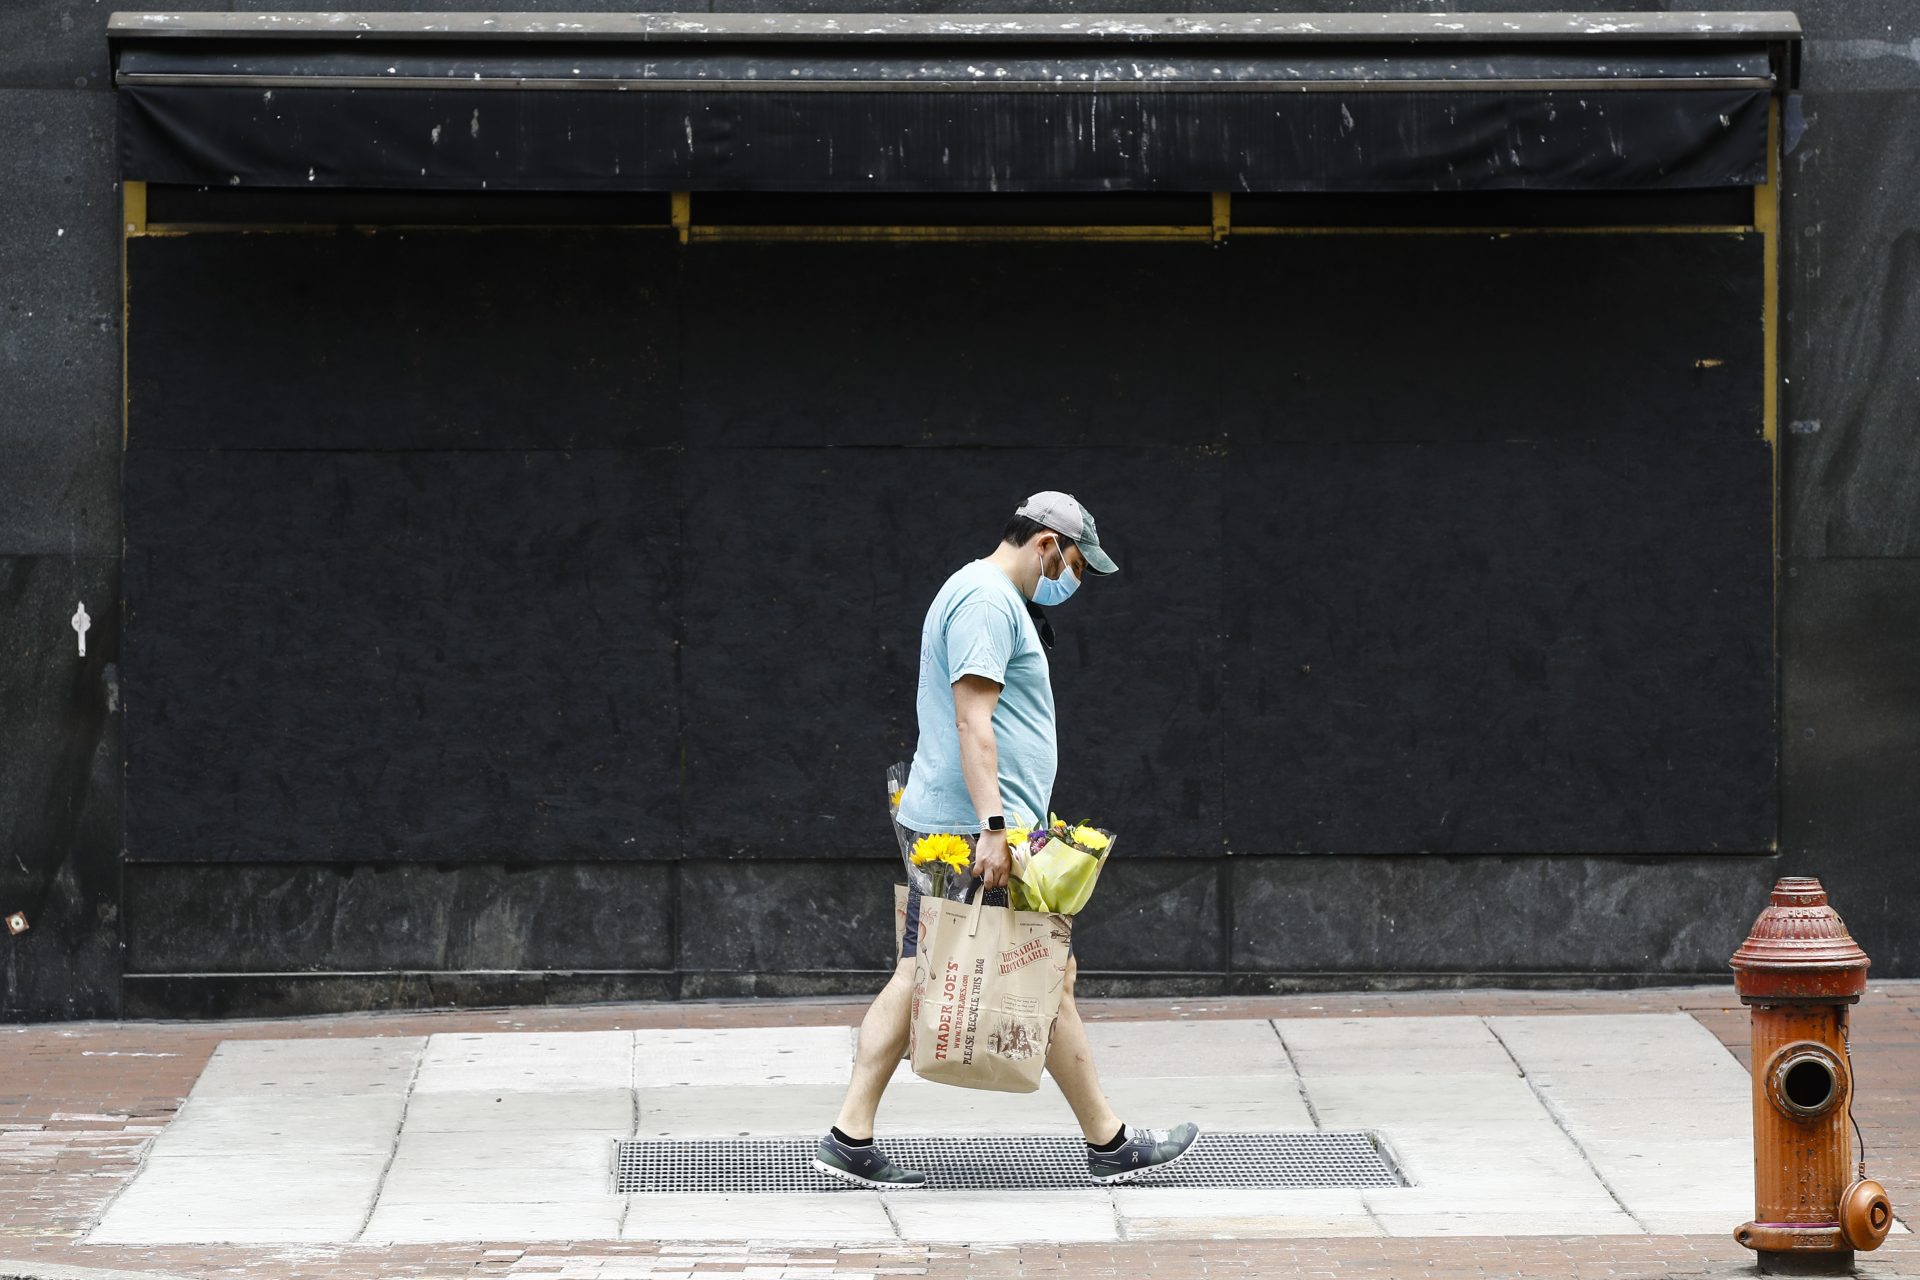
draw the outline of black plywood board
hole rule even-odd
[[[1482,440],[1597,437],[1758,439],[1761,413],[1761,240],[1753,235],[1638,234],[1597,236],[1459,234],[1247,237],[1223,245],[705,245],[686,257],[685,415],[690,439],[732,445],[1079,445]]]
[[[896,850],[884,807],[884,767],[913,753],[920,630],[927,607],[949,573],[993,551],[1007,516],[1032,491],[1060,487],[1084,497],[1121,572],[1087,581],[1072,600],[1050,611],[1057,642],[1049,657],[1058,713],[1061,763],[1053,804],[1063,815],[1101,817],[1136,855],[1217,852],[1219,821],[1219,461],[1198,450],[832,450],[690,451],[686,458],[687,510],[685,705],[689,852],[698,855],[892,856]]]
[[[134,451],[126,467],[130,549],[127,848],[129,859],[432,861],[674,855],[679,831],[674,629],[668,602],[677,546],[672,453],[414,452],[407,454]]]
[[[676,245],[657,232],[559,230],[496,232],[341,231],[336,234],[199,234],[128,241],[130,448],[399,449],[556,449],[646,447],[678,438]]]
[[[1288,447],[1237,454],[1227,472],[1227,845],[1232,852],[1763,852],[1775,832],[1775,732],[1767,491],[1771,458],[1763,442],[1672,442],[1658,446],[1525,442],[1407,447]]]
[[[1053,664],[1064,751],[1055,807],[1108,820],[1138,857],[1248,852],[1512,849],[1657,852],[1765,848],[1773,833],[1768,454],[1759,437],[1759,243],[1742,235],[1280,237],[1210,246],[674,246],[620,232],[375,235],[178,238],[144,241],[128,488],[134,685],[129,851],[139,858],[537,859],[680,856],[893,857],[879,799],[883,766],[911,753],[918,628],[927,602],[952,568],[986,552],[1021,495],[1060,486],[1087,498],[1125,570],[1060,608]],[[302,297],[293,393],[256,368],[278,340],[257,334],[288,290]],[[550,301],[579,277],[622,279],[571,312]],[[569,453],[554,447],[586,438],[669,449]],[[350,378],[328,376],[338,350],[379,353]],[[509,296],[468,326],[440,313]],[[1322,670],[1295,689],[1269,659]],[[430,280],[453,290],[436,304],[413,295]]]

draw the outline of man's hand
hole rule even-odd
[[[1009,880],[1011,860],[1005,831],[983,831],[977,840],[971,870],[973,875],[981,880],[986,889],[1006,887]]]

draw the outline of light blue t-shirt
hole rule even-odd
[[[1002,808],[1010,824],[1045,822],[1057,768],[1055,711],[1048,660],[1021,593],[1004,572],[986,560],[975,560],[951,575],[933,601],[923,622],[917,697],[918,743],[896,817],[903,826],[919,832],[977,833],[982,825],[962,773],[953,684],[962,675],[978,674],[1004,686],[992,715]]]

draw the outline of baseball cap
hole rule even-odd
[[[1042,491],[1031,496],[1017,509],[1016,514],[1030,519],[1070,539],[1079,547],[1091,571],[1097,574],[1110,574],[1118,571],[1118,566],[1104,551],[1099,542],[1093,517],[1073,495],[1058,491]]]

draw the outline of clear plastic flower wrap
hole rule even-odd
[[[900,851],[908,883],[924,895],[962,900],[971,878],[973,837],[947,833],[922,833],[906,828],[898,819],[899,802],[907,781],[909,767],[906,762],[898,762],[887,769],[886,782],[890,818]]]

